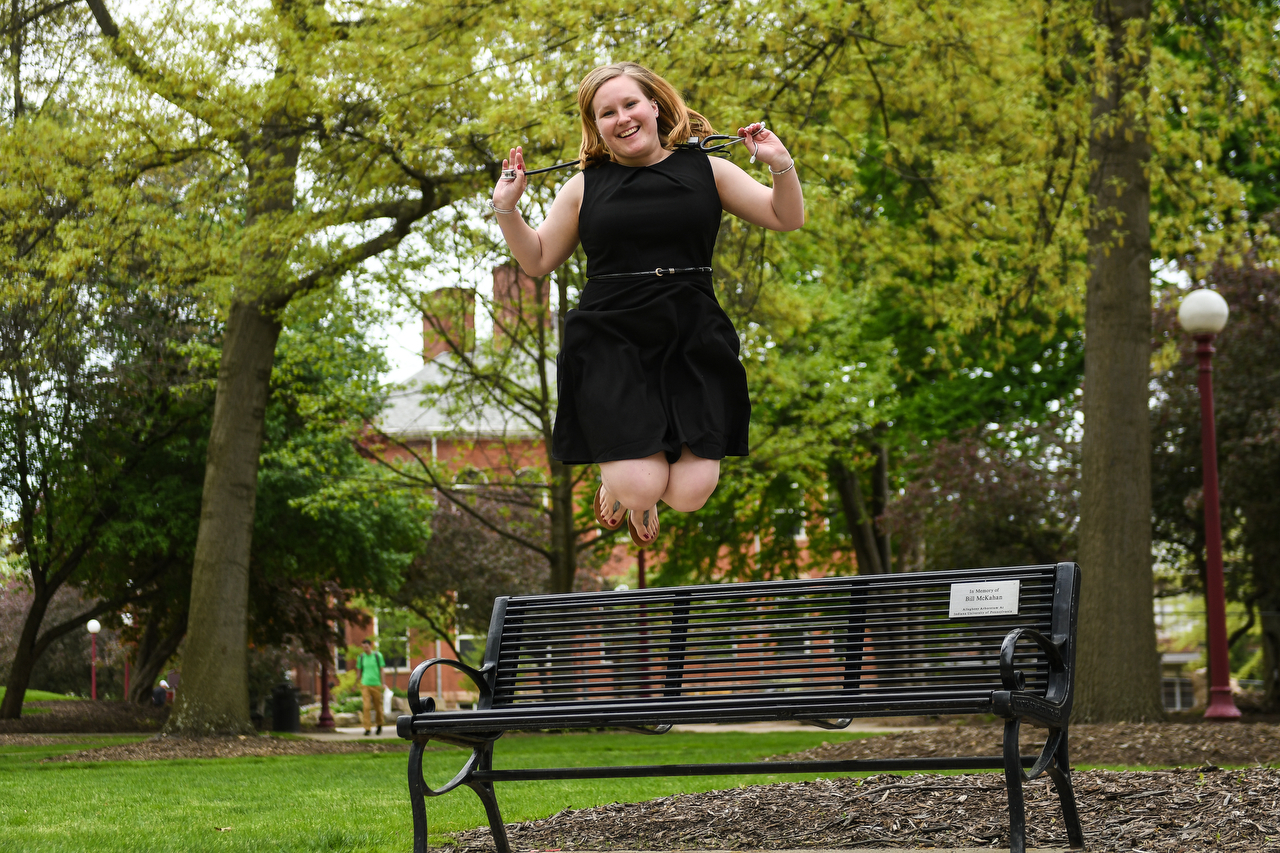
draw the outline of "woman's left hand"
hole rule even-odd
[[[744,138],[744,144],[755,159],[763,162],[774,171],[781,171],[791,164],[793,158],[775,134],[764,127],[762,123],[758,122],[737,130],[737,136]]]

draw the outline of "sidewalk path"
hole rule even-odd
[[[767,732],[804,731],[819,733],[824,730],[797,722],[788,721],[728,724],[695,724],[674,726],[672,730],[679,732]],[[361,727],[339,727],[329,731],[308,730],[301,733],[305,737],[329,741],[391,739],[397,738],[394,721],[383,726],[383,733],[366,735]],[[908,731],[923,731],[941,727],[933,726],[895,726],[882,724],[875,720],[855,720],[849,727],[838,731],[852,733],[873,733],[884,734]]]
[[[299,733],[304,737],[325,741],[384,740],[390,739],[398,740],[394,721],[390,721],[388,724],[384,724],[381,735],[372,733],[366,737],[363,727],[339,727],[329,731],[311,730],[305,730]]]

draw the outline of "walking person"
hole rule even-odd
[[[773,185],[766,188],[734,163],[682,145],[690,138],[714,133],[707,119],[688,108],[670,83],[638,63],[622,62],[593,69],[582,81],[578,94],[582,139],[578,171],[559,191],[541,225],[535,229],[524,221],[516,205],[527,185],[522,148],[512,148],[490,202],[511,253],[527,274],[542,277],[561,265],[580,242],[587,256],[587,281],[577,307],[567,313],[558,364],[559,401],[550,455],[567,464],[599,463],[602,481],[594,501],[596,521],[610,530],[627,523],[633,543],[643,548],[659,535],[658,501],[682,513],[700,509],[717,486],[721,458],[747,455],[750,406],[738,335],[713,294],[711,260],[723,211],[773,231],[795,230],[804,224],[804,202],[793,159],[777,136],[758,124],[737,130],[754,157],[769,168]]]
[[[383,695],[384,689],[382,671],[385,661],[381,652],[374,650],[371,639],[365,638],[362,642],[363,653],[357,657],[356,666],[360,679],[362,703],[362,723],[366,737],[371,734],[371,707],[376,714],[376,734],[381,735],[384,721],[383,706]]]

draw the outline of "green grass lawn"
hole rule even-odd
[[[60,694],[38,690],[27,690],[24,695],[24,702],[38,701],[79,700],[81,697]],[[7,688],[0,686],[0,700],[2,702]]]
[[[49,851],[397,851],[410,849],[412,832],[406,785],[407,755],[402,753],[82,764],[39,764],[39,759],[95,745],[125,742],[140,738],[76,736],[57,746],[0,747],[0,850]],[[658,737],[617,733],[602,733],[507,737],[495,749],[495,768],[744,761],[815,746],[824,741],[858,736],[815,731],[760,734],[734,733],[674,733]],[[701,791],[815,776],[792,775],[524,783],[498,785],[498,796],[507,822],[544,817],[569,807],[645,800],[674,793]],[[427,802],[433,842],[444,841],[446,834],[486,824],[482,808],[472,792],[464,788]],[[448,748],[428,753],[424,766],[428,784],[438,786],[452,777],[468,753]]]

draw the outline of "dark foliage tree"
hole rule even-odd
[[[1280,477],[1280,303],[1280,274],[1252,253],[1238,267],[1224,262],[1205,267],[1188,266],[1201,284],[1217,290],[1228,302],[1231,314],[1226,328],[1214,341],[1213,373],[1227,589],[1228,597],[1247,605],[1250,628],[1258,618],[1262,623],[1266,703],[1280,708],[1280,501],[1274,485]],[[1155,376],[1157,406],[1152,413],[1154,531],[1162,561],[1175,583],[1167,592],[1202,591],[1205,573],[1201,425],[1195,344],[1177,324],[1176,313],[1182,292],[1171,290],[1163,294],[1155,309],[1156,341],[1170,365]]]
[[[164,507],[165,487],[172,479],[165,466],[169,444],[190,440],[189,430],[200,420],[200,406],[173,390],[189,379],[187,363],[172,347],[193,333],[188,304],[118,287],[110,299],[93,283],[14,290],[0,313],[0,384],[5,400],[0,412],[0,489],[9,510],[9,544],[25,570],[33,596],[11,666],[1,717],[16,718],[35,663],[52,642],[94,619],[156,596],[160,579],[173,568],[174,542],[183,523],[180,507]],[[54,625],[44,619],[55,592],[68,583],[79,587],[89,606]]]
[[[86,630],[75,630],[61,636],[47,647],[33,666],[28,689],[82,696],[90,695],[90,636]],[[11,664],[33,596],[29,587],[19,575],[0,581],[0,683],[7,683]],[[104,626],[97,639],[98,662],[97,685],[100,698],[119,697],[123,692],[123,673],[127,650],[122,644],[119,630]],[[46,611],[46,620],[51,624],[59,624],[92,607],[94,602],[85,601],[73,586],[63,586],[54,595]]]
[[[885,526],[903,539],[904,550],[917,556],[917,568],[926,569],[1055,563],[1072,558],[1076,548],[1075,533],[1079,495],[1078,441],[1074,440],[1070,419],[1060,419],[1027,429],[994,430],[981,428],[955,439],[943,439],[905,461],[913,473],[903,492],[891,501],[884,519]]]
[[[455,640],[457,633],[487,634],[496,596],[546,592],[546,559],[511,537],[497,533],[479,518],[500,520],[504,529],[515,529],[535,540],[545,537],[546,515],[485,496],[483,489],[458,500],[466,503],[465,509],[455,501],[441,500],[431,519],[431,537],[422,553],[412,561],[405,572],[403,584],[388,597],[391,604],[411,610],[458,654]]]

